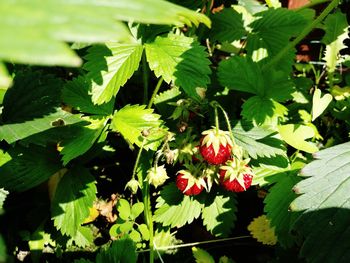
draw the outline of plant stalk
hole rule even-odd
[[[143,104],[147,104],[148,100],[148,96],[149,82],[149,71],[147,63],[146,58],[145,52],[144,52],[142,57],[142,61],[143,77]]]
[[[154,90],[151,98],[147,107],[149,109],[151,108],[154,102],[155,97],[158,93],[160,88],[163,81],[163,77],[161,77],[158,81],[158,82]]]
[[[339,0],[332,0],[330,3],[322,12],[312,23],[305,27],[299,35],[291,42],[282,49],[276,56],[272,58],[270,62],[263,66],[262,69],[263,72],[275,65],[279,60],[285,56],[287,52],[295,46],[311,32],[328,14],[339,4]]]

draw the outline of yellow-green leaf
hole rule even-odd
[[[321,95],[321,90],[316,88],[316,89],[313,96],[312,115],[312,121],[313,121],[323,113],[328,106],[332,100],[333,98],[331,94],[325,94],[322,98]]]

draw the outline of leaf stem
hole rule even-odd
[[[232,126],[231,126],[229,118],[227,112],[225,110],[218,102],[214,101],[213,103],[215,106],[215,108],[220,108],[220,109],[222,112],[224,116],[227,126],[228,130],[230,134],[230,138],[231,138],[233,145],[235,141],[235,140],[233,136]]]
[[[266,64],[262,67],[262,71],[265,71],[271,67],[275,64],[282,58],[286,55],[287,52],[295,46],[311,32],[338,4],[340,0],[332,0],[330,3],[321,13],[314,21],[307,26],[302,31],[293,41],[288,43],[281,51]]]
[[[216,131],[217,135],[219,132],[220,127],[219,129],[219,123],[218,112],[217,107],[218,106],[214,105],[215,122]]]
[[[135,177],[137,168],[140,160],[141,154],[143,150],[144,144],[146,140],[146,138],[143,138],[143,140],[140,148],[137,155],[135,163],[133,168],[132,179],[136,178]],[[140,186],[141,185],[143,184],[143,179],[142,176],[138,178]],[[140,180],[141,178],[141,182]]]
[[[323,3],[330,2],[330,0],[314,0],[309,3],[300,7],[295,9],[297,11],[302,10],[307,8],[311,8],[312,7]]]
[[[158,81],[158,82],[154,90],[151,98],[147,107],[148,109],[151,108],[154,102],[155,97],[159,91],[160,88],[163,81],[163,77],[161,77]]]
[[[144,212],[146,223],[148,227],[150,235],[149,240],[149,262],[152,263],[154,262],[154,237],[153,220],[151,206],[150,190],[150,186],[148,182],[145,182],[144,187],[143,195],[144,207],[145,207]]]
[[[148,96],[149,82],[149,69],[147,64],[145,52],[144,52],[142,57],[142,61],[143,77],[143,104],[147,104],[148,100]]]

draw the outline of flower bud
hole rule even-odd
[[[131,194],[136,194],[138,190],[139,187],[140,189],[140,185],[139,183],[136,179],[132,179],[126,184],[125,189],[127,188],[133,193]]]
[[[156,188],[161,185],[169,178],[167,175],[167,173],[164,167],[164,165],[161,166],[153,167],[148,170],[146,179],[149,183],[150,184],[154,185],[155,187]]]

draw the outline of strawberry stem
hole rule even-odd
[[[227,126],[230,136],[231,139],[233,144],[235,144],[235,140],[233,136],[232,127],[230,123],[230,121],[228,115],[224,109],[218,102],[215,101],[212,103],[215,108],[216,111],[219,107],[222,112],[225,118],[225,119]],[[217,117],[217,112],[216,115]]]
[[[216,133],[219,134],[219,130],[220,130],[219,126],[219,122],[218,113],[217,106],[218,105],[214,104],[214,108],[215,120]]]

